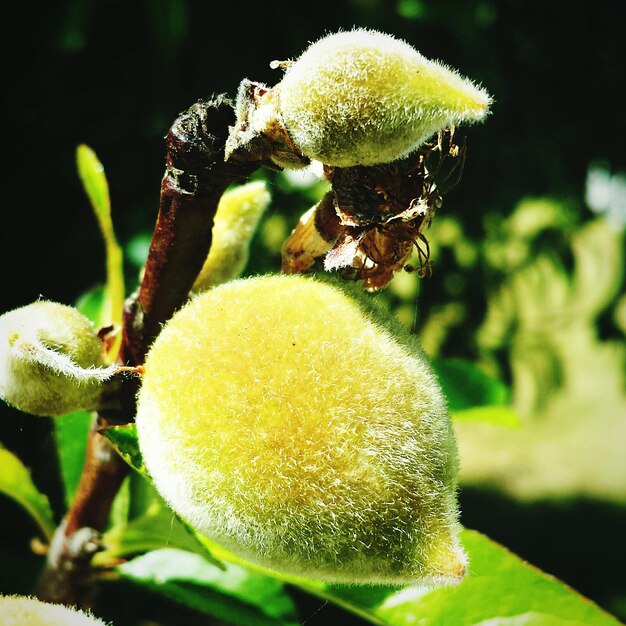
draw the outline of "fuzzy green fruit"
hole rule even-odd
[[[408,44],[389,35],[371,30],[356,29],[351,31],[331,34],[312,44],[294,63],[290,64],[282,81],[277,86],[280,116],[291,139],[304,155],[329,165],[344,167],[390,162],[407,155],[439,131],[454,125],[481,121],[487,114],[492,100],[486,91],[439,62],[427,59]]]
[[[243,271],[248,260],[250,242],[257,226],[272,198],[265,183],[261,181],[254,181],[228,190],[221,197],[214,220],[211,247],[207,258],[191,290],[197,292],[239,277]]]
[[[348,292],[310,277],[279,275],[240,280],[221,285],[195,298],[169,321],[148,354],[138,402],[137,429],[145,464],[159,492],[177,513],[202,533],[241,556],[262,565],[298,575],[354,583],[450,582],[463,577],[466,558],[459,544],[456,498],[457,452],[451,424],[437,380],[412,337],[377,321]]]
[[[96,408],[102,389],[102,383],[113,375],[115,367],[103,367],[102,343],[90,321],[77,310],[72,307],[50,301],[39,301],[0,315],[0,398],[24,412],[45,416],[59,416],[76,410]]]
[[[41,601],[35,598],[20,596],[0,596],[0,625],[5,626],[106,626],[105,622],[77,609]]]

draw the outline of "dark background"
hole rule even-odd
[[[280,71],[269,69],[269,61],[297,56],[306,44],[327,32],[356,25],[376,28],[406,39],[428,57],[439,58],[484,85],[495,97],[492,116],[485,125],[468,130],[471,154],[463,181],[462,209],[466,215],[494,210],[506,213],[522,195],[581,196],[588,162],[602,159],[623,170],[625,45],[616,11],[619,3],[606,1],[564,3],[553,0],[445,0],[397,3],[392,0],[341,0],[310,2],[195,2],[183,0],[120,1],[112,0],[67,0],[34,5],[28,2],[12,3],[13,15],[2,20],[3,180],[0,208],[1,311],[30,301],[38,295],[69,302],[102,275],[101,242],[75,173],[74,150],[81,141],[90,145],[104,162],[110,183],[115,224],[122,241],[151,226],[155,217],[164,156],[162,137],[177,114],[198,99],[219,91],[234,95],[242,77],[276,83]],[[421,9],[421,17],[409,20],[399,14],[399,7]]]
[[[114,223],[122,243],[152,229],[158,206],[159,186],[164,164],[163,136],[176,115],[195,101],[223,91],[233,96],[242,77],[274,84],[280,73],[269,68],[270,60],[294,57],[321,34],[356,25],[375,28],[405,39],[430,58],[439,58],[485,86],[494,96],[493,114],[484,125],[467,129],[470,153],[462,182],[463,194],[451,195],[445,206],[463,217],[463,227],[475,238],[480,238],[483,212],[507,214],[523,195],[547,195],[580,204],[589,163],[604,162],[617,171],[624,171],[626,46],[618,3],[607,0],[562,2],[552,0],[322,0],[315,2],[207,2],[187,0],[61,0],[47,3],[12,3],[1,18],[2,124],[2,192],[0,196],[0,313],[40,297],[70,303],[104,276],[101,238],[75,171],[75,147],[82,142],[92,147],[104,164],[111,189]],[[624,573],[626,513],[614,504],[592,501],[522,505],[503,496],[474,490],[462,493],[463,522],[486,533],[626,618]],[[61,493],[50,469],[53,464],[49,422],[20,414],[3,405],[0,409],[0,440],[32,467],[35,479],[60,510]],[[8,555],[32,529],[24,528],[22,513],[5,499],[0,501],[4,518],[0,549]],[[13,572],[6,571],[8,560],[0,559],[0,581],[16,579],[21,566],[25,581],[33,567],[25,556]],[[470,305],[477,317],[483,313],[479,298]],[[327,612],[306,623],[323,623]],[[544,537],[560,536],[558,545]],[[129,267],[129,288],[135,277]],[[305,207],[291,207],[294,215]]]

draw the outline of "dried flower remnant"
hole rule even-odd
[[[443,195],[457,184],[462,173],[466,153],[465,146],[455,143],[454,129],[439,133],[437,141],[423,146],[410,157],[387,164],[343,168],[326,166],[325,172],[333,188],[316,206],[307,211],[283,246],[282,255],[282,270],[287,273],[307,272],[321,259],[326,270],[341,270],[344,277],[363,281],[364,288],[370,292],[385,288],[397,271],[415,269],[407,265],[415,247],[418,253],[420,277],[430,275],[429,245],[423,231],[429,226],[436,211],[441,205]]]
[[[252,161],[272,169],[297,169],[309,165],[310,159],[302,153],[289,136],[280,118],[275,89],[261,83],[245,79],[239,85],[236,104],[236,124],[230,127],[230,132],[225,145],[225,157],[227,161],[236,162]]]
[[[316,262],[329,252],[337,240],[343,228],[335,207],[333,191],[328,191],[319,202],[303,214],[290,236],[284,243],[281,251],[283,272],[289,274],[306,272],[312,268]]]

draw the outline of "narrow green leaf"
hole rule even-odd
[[[48,498],[37,489],[33,482],[29,471],[19,459],[12,453],[0,446],[0,493],[4,494],[22,506],[38,525],[47,541],[50,541],[56,526]]]
[[[126,476],[116,494],[111,507],[109,515],[109,526],[113,528],[119,528],[121,532],[127,527],[130,515],[130,501],[131,497],[130,490],[130,477]]]
[[[174,549],[164,549],[151,552],[117,567],[122,576],[153,589],[166,596],[198,611],[236,625],[264,626],[297,625],[295,606],[279,581],[257,574],[237,565],[229,564],[225,570],[219,570],[198,555]]]
[[[114,426],[101,429],[100,433],[108,439],[123,459],[134,469],[142,475],[147,476],[147,473],[138,444],[137,433],[135,423],[122,426]]]
[[[78,172],[86,193],[90,201],[103,230],[109,228],[110,224],[110,201],[108,183],[105,175],[104,168],[94,151],[88,145],[80,144],[77,149],[77,162]]]
[[[146,479],[146,477],[136,472],[131,472],[129,476],[130,502],[129,519],[133,520],[147,514],[154,507],[156,503],[161,503],[162,500],[151,481]]]
[[[55,432],[62,480],[65,488],[65,500],[68,507],[73,500],[83,468],[86,453],[88,436],[93,416],[87,411],[79,411],[63,416],[63,419],[55,420]]]
[[[105,245],[106,257],[106,271],[107,277],[105,291],[106,296],[105,300],[106,304],[102,312],[101,325],[113,324],[119,327],[122,322],[123,306],[125,294],[122,250],[117,241],[113,226],[108,185],[103,166],[93,150],[82,143],[77,149],[77,163],[78,173],[86,193],[90,201],[99,225]],[[114,344],[110,353],[114,355],[121,337]]]

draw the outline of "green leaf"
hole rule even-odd
[[[48,498],[37,489],[33,482],[29,471],[19,459],[12,453],[0,446],[0,493],[4,494],[22,506],[38,525],[47,541],[50,541],[56,526]]]
[[[109,527],[118,528],[122,530],[127,527],[130,511],[130,501],[131,497],[130,490],[130,481],[129,476],[126,476],[116,494],[111,506],[109,514]]]
[[[502,382],[488,376],[472,363],[462,359],[450,358],[448,359],[433,359],[432,363],[442,386],[450,411],[454,416],[465,420],[484,421],[489,423],[512,427],[520,426],[520,419],[509,405],[510,397],[509,390]],[[489,406],[489,410],[484,409]]]
[[[76,155],[78,172],[83,186],[101,226],[108,227],[110,224],[110,213],[111,209],[108,184],[104,171],[104,167],[93,150],[86,145],[82,144],[78,146]]]
[[[93,563],[104,564],[113,560],[132,557],[165,548],[174,548],[201,555],[208,562],[220,569],[225,569],[224,563],[213,556],[207,548],[197,540],[195,535],[167,506],[159,497],[146,512],[127,523],[113,528],[105,533],[103,543],[106,547],[104,551],[96,555]]]
[[[55,421],[55,432],[62,480],[65,488],[65,500],[68,507],[73,500],[83,468],[86,454],[88,436],[92,421],[92,415],[85,411],[78,411],[64,416],[60,419]]]
[[[476,407],[492,405],[502,405],[509,402],[509,393],[507,387],[502,383],[486,375],[470,361],[456,358],[447,359],[433,359],[432,363],[444,390],[451,411],[458,411]]]
[[[147,476],[147,472],[143,462],[142,456],[139,447],[136,428],[136,424],[127,424],[129,425],[107,427],[98,431],[109,440],[120,455],[130,466],[142,475]]]
[[[77,147],[77,166],[80,179],[94,211],[104,240],[106,253],[106,271],[105,306],[102,312],[100,324],[121,326],[125,294],[122,250],[117,241],[112,223],[108,183],[105,175],[103,166],[92,149],[83,144]],[[120,336],[112,347],[109,354],[115,354],[121,340]]]
[[[138,270],[144,267],[148,255],[152,237],[151,233],[146,232],[142,232],[131,238],[125,245],[125,258]]]
[[[461,538],[469,556],[470,566],[466,577],[459,585],[430,589],[422,587],[388,587],[326,584],[319,581],[303,579],[248,563],[208,540],[204,540],[217,556],[293,585],[303,590],[332,602],[370,622],[382,626],[528,626],[532,625],[579,626],[619,626],[619,622],[596,605],[553,577],[539,570],[476,531],[464,530]]]
[[[97,326],[101,324],[104,316],[103,312],[105,303],[105,294],[103,285],[98,285],[89,290],[81,295],[76,302],[76,308],[91,321]]]
[[[375,610],[376,615],[384,619],[386,623],[397,625],[416,624],[423,626],[442,626],[452,624],[456,626],[485,626],[489,625],[522,626],[538,625],[573,626],[616,626],[620,623],[614,618],[561,582],[528,564],[501,546],[475,531],[464,530],[462,538],[470,557],[470,570],[465,580],[458,586],[426,591],[414,588],[405,589],[389,596]]]
[[[203,542],[198,541],[196,533],[182,520],[169,510],[156,515],[154,509],[150,508],[148,514],[128,523],[112,529],[112,535],[115,539],[111,546],[111,557],[124,553],[129,555],[130,551],[141,552],[171,544],[162,542],[176,526],[180,526],[188,535],[189,541],[180,537],[176,547],[182,547],[201,554],[208,560],[218,567],[224,567],[221,562]],[[153,484],[144,465],[139,447],[135,423],[130,425],[108,427],[100,430],[101,435],[107,437],[122,458],[141,476],[148,482]],[[155,543],[153,537],[157,534],[161,538]],[[139,537],[143,532],[145,537]]]
[[[133,520],[147,513],[152,510],[156,503],[161,503],[162,500],[151,481],[145,476],[137,472],[131,472],[129,476],[130,499],[129,520]]]
[[[174,549],[164,549],[148,553],[118,567],[118,572],[126,578],[155,590],[170,598],[198,611],[236,625],[261,626],[293,625],[297,624],[294,604],[279,581],[254,573],[238,565],[230,564],[223,570],[219,570],[198,555]]]

